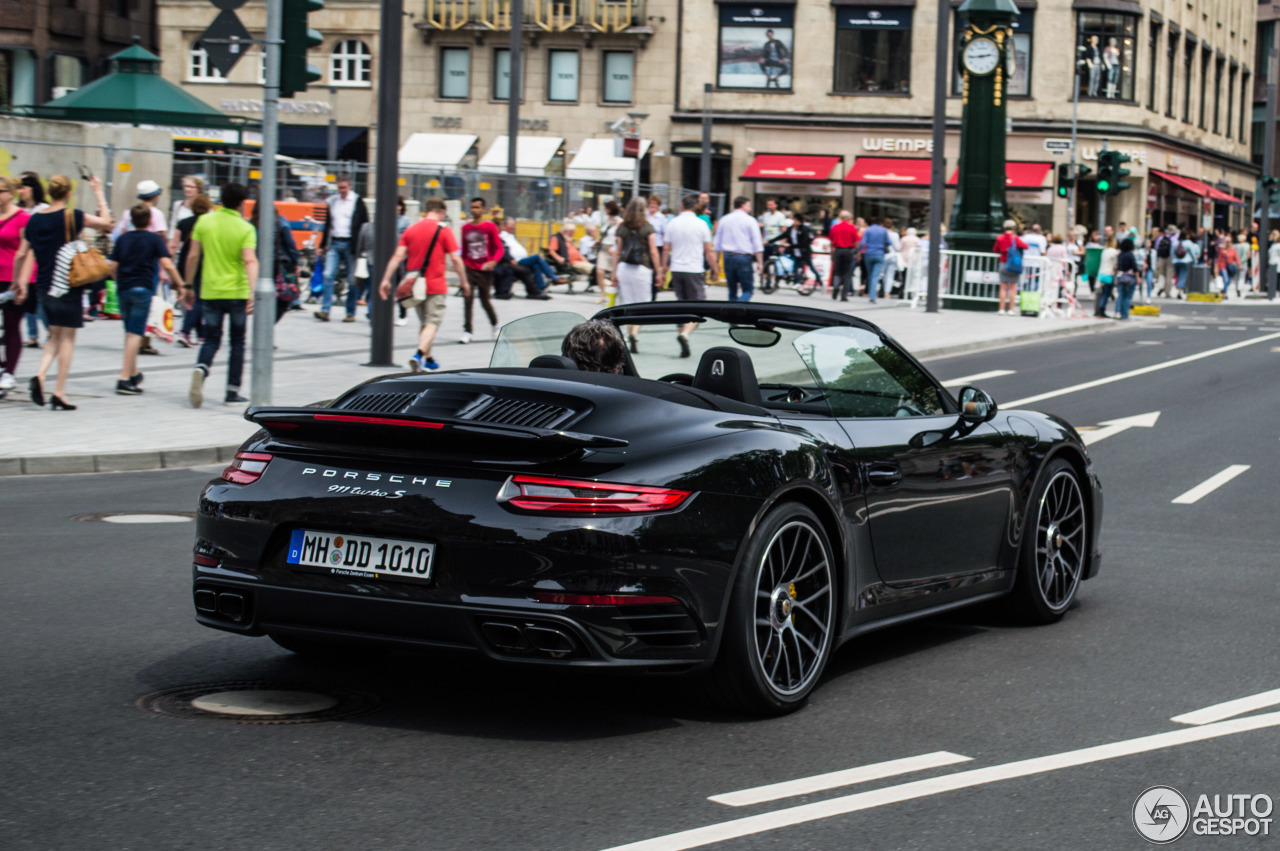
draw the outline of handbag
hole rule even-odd
[[[395,298],[402,307],[409,307],[425,301],[427,296],[426,289],[425,275],[435,246],[444,225],[437,221],[437,226],[427,250],[420,271],[408,274],[395,290]]]
[[[1023,252],[1017,245],[1016,236],[1009,246],[1006,256],[1007,257],[1005,267],[1007,272],[1020,274],[1023,270]]]
[[[296,275],[292,272],[282,271],[277,274],[275,281],[276,299],[282,301],[293,302],[299,296],[299,290],[296,279]]]
[[[161,296],[157,294],[152,297],[147,320],[146,331],[148,335],[168,343],[172,343],[174,339],[174,313],[173,306]]]
[[[104,281],[111,273],[106,260],[98,249],[90,246],[81,239],[73,239],[74,213],[70,208],[65,208],[65,221],[66,243],[72,245],[74,251],[67,274],[67,282],[69,287],[77,287]]]
[[[370,270],[368,261],[366,257],[360,256],[356,261],[355,266],[354,277],[361,279],[367,279],[370,275]]]

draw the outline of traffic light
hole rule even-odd
[[[1067,198],[1069,194],[1069,190],[1074,186],[1075,180],[1071,172],[1071,164],[1063,163],[1058,166],[1057,196],[1061,198]]]
[[[1262,192],[1266,195],[1269,209],[1280,203],[1280,180],[1273,176],[1267,175],[1261,177]]]
[[[1100,194],[1114,195],[1130,187],[1129,183],[1123,179],[1130,174],[1130,170],[1121,166],[1130,161],[1131,157],[1121,151],[1113,150],[1105,150],[1098,153],[1098,167],[1097,190]]]
[[[323,43],[323,37],[319,32],[308,27],[308,14],[324,8],[323,0],[283,0],[283,44],[281,54],[280,81],[280,97],[290,97],[307,89],[308,85],[322,79],[322,73],[317,67],[307,62],[307,50]]]

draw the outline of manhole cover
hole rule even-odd
[[[101,512],[73,515],[71,519],[83,522],[105,522],[115,524],[149,524],[182,523],[193,521],[195,512],[159,511],[152,512]]]
[[[233,681],[183,687],[154,692],[140,697],[137,702],[139,708],[166,716],[188,719],[219,720],[242,724],[275,725],[339,720],[369,713],[381,708],[383,704],[378,696],[348,688],[262,681]]]

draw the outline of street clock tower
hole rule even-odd
[[[954,250],[990,252],[1007,216],[1005,189],[1006,159],[1006,107],[1008,84],[1016,65],[1011,27],[1019,12],[1011,0],[965,0],[958,10],[967,20],[959,48],[959,70],[963,78],[963,106],[957,191],[947,236],[947,245]]]

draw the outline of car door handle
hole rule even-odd
[[[895,485],[901,481],[902,477],[899,467],[887,465],[871,465],[867,470],[868,479],[871,485],[876,486],[883,487]]]

